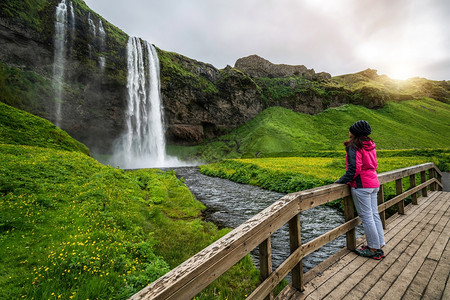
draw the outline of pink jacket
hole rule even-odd
[[[355,147],[350,147],[347,152],[346,157],[346,172],[336,183],[347,183],[351,186],[357,188],[376,188],[380,186],[376,171],[377,167],[377,157],[375,148],[375,144],[371,141],[363,142],[363,148],[359,149]]]

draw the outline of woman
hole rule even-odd
[[[354,251],[359,255],[379,260],[385,256],[381,248],[385,245],[383,227],[378,213],[377,202],[377,194],[380,186],[376,172],[377,166],[377,159],[375,147],[375,143],[368,136],[372,131],[370,126],[365,120],[360,120],[353,124],[349,130],[349,139],[344,144],[346,148],[346,159],[347,167],[346,172],[336,183],[350,184],[352,197],[359,216],[361,220],[368,245]]]

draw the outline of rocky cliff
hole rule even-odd
[[[74,15],[74,31],[67,30],[62,105],[62,118],[60,126],[76,139],[83,142],[95,151],[104,152],[108,150],[112,142],[122,130],[123,109],[126,96],[126,51],[127,35],[90,10],[83,1],[73,1]],[[61,1],[53,0],[30,4],[26,1],[2,1],[0,12],[0,76],[4,84],[0,88],[0,97],[1,101],[52,121],[55,121],[55,98],[53,86],[55,15],[56,7]],[[100,42],[98,36],[90,30],[89,17],[96,27],[102,20],[106,35],[103,46]],[[104,57],[106,63],[103,69],[99,67],[100,57]]]
[[[63,89],[62,100],[55,100],[53,75],[55,35],[55,10],[61,0],[36,0],[31,5],[28,1],[7,0],[0,2],[0,101],[4,102],[55,122],[55,101],[61,101],[62,113],[61,128],[96,152],[107,153],[113,142],[124,129],[124,118],[127,96],[127,56],[126,49],[128,35],[88,8],[83,0],[72,0],[74,19],[68,24],[72,27],[67,30]],[[408,85],[402,86],[372,70],[333,78],[327,73],[318,73],[303,66],[277,65],[255,55],[238,59],[234,67],[229,66],[220,70],[209,64],[197,61],[178,54],[158,49],[161,68],[161,87],[165,116],[166,133],[169,143],[194,145],[205,139],[217,136],[250,120],[267,107],[282,106],[298,112],[316,114],[327,108],[349,103],[364,105],[370,108],[381,108],[388,100],[400,100],[426,96],[443,101],[449,101],[449,82],[435,82],[419,79]],[[105,37],[99,38],[100,24],[104,27]]]
[[[283,77],[300,76],[305,78],[309,80],[331,80],[331,75],[325,72],[317,73],[312,69],[308,69],[303,65],[295,65],[297,66],[282,64],[274,64],[267,60],[257,55],[250,55],[250,56],[238,59],[235,64],[235,67],[253,77],[267,77],[271,78],[278,77]]]

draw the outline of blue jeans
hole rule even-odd
[[[356,188],[358,189],[352,187],[351,190],[352,198],[359,216],[362,222],[363,228],[366,236],[367,244],[369,248],[378,249],[385,245],[384,233],[381,220],[378,213],[377,194],[380,188]]]

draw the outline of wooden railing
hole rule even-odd
[[[354,215],[353,205],[348,185],[340,184],[332,184],[304,191],[288,194],[226,235],[134,295],[129,299],[189,299],[193,297],[254,249],[259,246],[261,283],[247,299],[273,299],[272,291],[285,277],[288,273],[292,271],[292,287],[303,291],[304,279],[302,267],[302,258],[345,233],[346,234],[347,248],[352,251],[356,246],[355,227],[360,224],[359,218]],[[378,208],[384,225],[385,221],[384,211],[388,208],[397,204],[399,214],[404,214],[404,199],[410,196],[413,204],[417,204],[417,195],[419,191],[426,197],[428,186],[431,191],[442,189],[441,178],[442,174],[432,162],[379,174],[379,180],[381,185],[378,198],[379,204]],[[344,198],[344,205],[345,223],[318,237],[302,245],[301,241],[300,218],[300,212],[340,198]],[[272,270],[271,245],[270,240],[272,234],[286,223],[289,223],[290,255],[276,270]],[[392,181],[396,183],[396,196],[384,203],[384,184]],[[404,193],[402,180],[409,177],[411,187]],[[421,177],[421,183],[416,186],[416,176],[419,172]],[[430,175],[426,179],[426,170]]]

